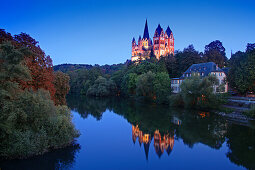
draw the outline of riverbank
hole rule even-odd
[[[215,112],[216,114],[221,116],[231,121],[237,122],[243,124],[248,124],[250,120],[251,121],[254,121],[255,119],[245,114],[248,111],[252,109],[252,108],[255,104],[255,98],[249,97],[244,97],[234,96],[230,96],[232,97],[228,97],[226,105],[221,106],[225,109],[229,111],[219,111]]]

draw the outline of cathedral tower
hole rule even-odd
[[[146,19],[143,37],[139,36],[138,42],[136,45],[136,41],[133,37],[132,44],[132,54],[131,61],[136,62],[149,58],[150,56],[151,49],[153,49],[156,57],[159,60],[161,56],[165,56],[171,54],[175,55],[174,54],[174,40],[173,33],[168,25],[167,29],[166,29],[165,33],[163,29],[159,24],[155,31],[153,39],[153,44],[149,34],[147,19]]]

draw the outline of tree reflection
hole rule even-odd
[[[52,151],[41,156],[37,156],[22,160],[12,160],[0,161],[0,168],[8,170],[9,169],[34,170],[35,169],[39,170],[52,169],[70,169],[72,168],[74,163],[75,163],[76,154],[80,149],[80,145],[78,144],[74,144],[65,148]]]
[[[230,124],[227,134],[227,144],[229,148],[229,150],[227,154],[226,154],[230,161],[238,165],[244,166],[245,168],[250,169],[255,169],[255,133],[254,129],[249,128],[249,127],[234,125],[233,123],[231,126]]]

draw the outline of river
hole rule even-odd
[[[254,122],[247,125],[240,125],[222,118],[209,112],[196,111],[170,108],[164,105],[148,104],[140,103],[119,98],[98,99],[75,96],[68,96],[68,105],[72,111],[74,124],[81,134],[72,146],[38,156],[23,160],[0,161],[0,169],[53,169],[158,169],[217,169],[255,169],[255,135]]]

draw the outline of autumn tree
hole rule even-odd
[[[54,99],[55,91],[54,85],[53,82],[54,78],[53,71],[53,67],[51,58],[45,54],[38,44],[38,42],[29,35],[25,33],[20,33],[22,34],[12,36],[11,34],[2,29],[0,29],[0,44],[1,44],[8,41],[12,43],[16,49],[20,48],[25,47],[31,51],[30,55],[26,55],[24,60],[27,68],[30,70],[31,76],[31,80],[29,81],[21,80],[20,83],[21,87],[22,85],[22,89],[31,88],[35,90],[42,88],[49,91],[51,95],[51,98]]]
[[[68,93],[70,89],[70,87],[69,83],[70,77],[66,74],[62,72],[58,71],[59,72],[55,72],[54,74],[55,80],[54,78],[54,83],[56,91],[55,96],[55,104],[58,105],[66,105],[66,96]]]
[[[31,88],[35,90],[42,88],[49,91],[51,95],[51,98],[54,99],[55,91],[56,91],[53,82],[54,81],[53,66],[51,58],[45,54],[38,44],[38,42],[29,35],[25,33],[20,33],[22,34],[16,35],[14,37],[15,43],[17,48],[23,47],[27,47],[32,52],[31,55],[27,56],[25,59],[26,65],[29,69],[31,73],[32,80],[30,81],[23,81],[21,84],[24,89],[27,88]]]
[[[11,34],[7,32],[3,29],[0,29],[0,44],[4,43],[2,42],[13,41],[13,38]]]

